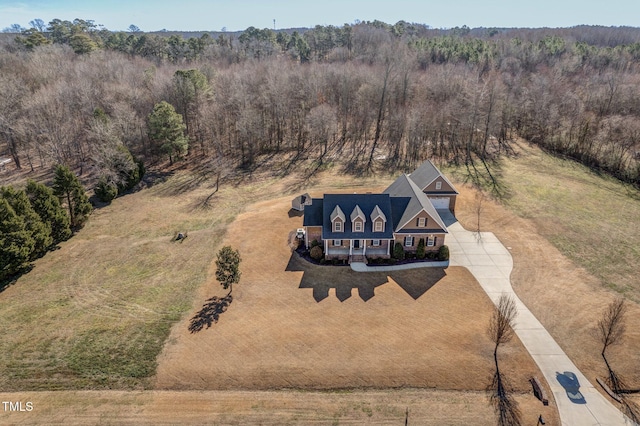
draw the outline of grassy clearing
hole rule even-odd
[[[640,217],[640,204],[633,190],[606,177],[601,177],[572,162],[554,158],[533,147],[521,145],[517,157],[502,160],[502,186],[508,188],[510,196],[499,204],[488,199],[483,205],[481,216],[481,229],[495,233],[504,245],[511,248],[514,264],[511,280],[517,294],[592,383],[607,376],[607,370],[600,354],[602,348],[596,331],[597,323],[606,307],[621,289],[630,302],[623,343],[608,349],[608,359],[613,369],[633,388],[640,388],[640,372],[636,356],[640,350],[640,307],[638,303],[640,282],[636,273],[638,259],[637,250],[640,239],[635,225]],[[464,186],[456,206],[458,218],[467,229],[475,229],[477,221],[475,191]]]
[[[156,367],[156,359],[173,324],[191,307],[194,290],[206,279],[211,261],[227,225],[243,207],[241,197],[259,197],[264,192],[264,184],[248,184],[238,190],[224,186],[214,198],[209,209],[196,208],[199,198],[211,191],[207,183],[188,190],[182,188],[183,183],[193,178],[189,172],[182,172],[152,188],[115,200],[111,206],[95,211],[86,227],[58,250],[37,261],[34,269],[0,295],[0,321],[4,326],[5,335],[0,344],[0,388],[4,390],[35,389],[122,388],[145,388]],[[188,231],[188,237],[182,244],[171,241],[177,231]]]
[[[3,325],[4,336],[0,343],[0,390],[119,389],[147,388],[151,386],[150,378],[156,371],[156,361],[173,325],[193,306],[196,290],[209,279],[211,263],[229,224],[237,214],[256,201],[288,193],[300,183],[294,177],[280,178],[255,174],[232,183],[226,181],[205,207],[202,202],[214,191],[213,183],[196,171],[180,170],[165,179],[160,179],[151,187],[115,200],[111,205],[95,211],[87,225],[80,233],[35,263],[35,268],[0,294],[0,321]],[[171,241],[177,232],[188,232],[188,238],[182,242]],[[339,185],[348,178],[336,177]]]
[[[256,391],[184,391],[180,392],[164,391],[79,391],[0,394],[3,401],[33,401],[34,410],[30,412],[0,412],[0,423],[85,425],[89,424],[112,425],[147,425],[170,424],[193,425],[306,425],[311,424],[334,425],[372,424],[379,425],[403,425],[408,408],[410,425],[467,425],[472,424],[489,425],[497,423],[484,392],[469,392],[415,389],[394,390],[381,390],[338,392]],[[522,408],[524,425],[534,425],[541,412],[549,425],[559,424],[556,416],[531,396],[518,394],[516,398]]]
[[[596,277],[607,287],[636,301],[640,301],[640,281],[636,273],[640,252],[640,197],[638,190],[607,176],[600,175],[573,161],[556,158],[536,149],[522,145],[520,157],[503,161],[503,178],[508,189],[509,196],[506,200],[506,205],[522,217],[530,219],[536,224],[540,234],[554,244],[560,251]]]
[[[517,156],[502,159],[491,166],[491,171],[498,181],[498,194],[482,166],[478,166],[478,174],[463,167],[448,170],[460,181],[478,184],[494,195],[498,195],[500,201],[519,216],[532,221],[538,232],[568,257],[601,281],[605,287],[622,294],[636,302],[640,301],[640,281],[635,273],[640,253],[640,195],[638,190],[611,177],[596,173],[574,161],[555,157],[523,142],[515,145]]]

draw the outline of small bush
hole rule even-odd
[[[100,201],[108,203],[115,199],[118,194],[118,188],[115,184],[107,182],[106,178],[100,178],[98,183],[94,190],[96,195]]]
[[[449,250],[448,246],[444,245],[440,247],[438,253],[438,258],[440,261],[444,261],[449,260],[450,253]]]
[[[398,260],[394,258],[391,258],[387,260],[387,263],[392,265],[397,263],[398,261]]]
[[[393,256],[395,259],[402,260],[405,258],[405,252],[403,247],[401,243],[397,242],[394,246],[393,252]]]
[[[310,249],[314,249],[313,248],[318,246],[320,245],[318,241],[316,240],[318,239],[315,239],[311,241],[310,245]]]
[[[332,260],[332,264],[335,265],[342,265],[343,263],[343,261],[339,259],[336,258]]]
[[[323,256],[319,261],[319,262],[321,265],[325,265],[327,261],[326,260]]]
[[[310,254],[311,258],[318,261],[319,260],[322,258],[323,258],[323,252],[322,248],[317,245],[310,250]]]
[[[416,255],[417,259],[424,259],[426,255],[425,241],[422,237],[419,241],[416,251]]]

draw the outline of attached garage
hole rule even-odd
[[[429,197],[429,199],[434,207],[436,209],[447,210],[449,209],[450,199],[449,197]]]

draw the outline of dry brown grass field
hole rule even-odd
[[[234,301],[211,329],[191,334],[188,329],[189,317],[174,327],[165,350],[159,359],[156,389],[271,389],[276,388],[425,387],[462,390],[485,390],[492,373],[492,344],[486,332],[492,309],[491,302],[470,273],[465,268],[420,269],[390,273],[357,273],[346,267],[311,265],[292,254],[287,242],[289,234],[302,225],[302,217],[289,217],[290,196],[253,204],[229,226],[225,242],[239,249],[243,259],[241,266],[242,280],[233,291]],[[504,371],[519,391],[529,390],[527,379],[536,372],[536,367],[520,343],[515,339],[499,351]],[[223,290],[214,280],[201,288],[201,303],[213,295],[222,295]]]
[[[6,329],[0,345],[0,389],[24,392],[1,395],[6,399],[36,400],[39,408],[28,414],[0,413],[0,421],[14,423],[98,423],[103,424],[201,422],[236,424],[364,423],[397,424],[407,406],[418,424],[468,424],[472,418],[482,425],[495,422],[483,390],[491,373],[490,346],[485,330],[491,304],[465,269],[356,276],[346,268],[310,266],[292,258],[287,245],[288,235],[302,220],[286,215],[293,188],[311,189],[313,196],[325,192],[381,190],[392,178],[353,179],[328,170],[309,180],[256,175],[236,185],[224,184],[206,209],[200,204],[211,192],[211,182],[188,170],[177,172],[148,189],[118,199],[110,206],[96,211],[85,229],[54,252],[37,261],[34,270],[0,294],[0,318]],[[482,214],[482,229],[494,232],[513,252],[515,268],[512,277],[516,291],[592,381],[605,373],[593,327],[612,295],[594,270],[579,268],[582,253],[566,259],[550,241],[555,230],[577,238],[566,213],[558,212],[552,226],[543,209],[534,209],[522,220],[528,201],[519,181],[545,183],[538,175],[560,174],[567,165],[560,163],[557,170],[540,174],[534,164],[549,161],[547,155],[525,152],[502,163],[503,181],[512,185],[509,208],[487,201]],[[187,331],[189,320],[209,297],[223,293],[213,278],[213,259],[223,240],[241,249],[243,280],[234,290],[234,301],[213,327],[192,335]],[[638,306],[631,304],[625,344],[610,348],[610,361],[630,383],[638,384]],[[516,339],[500,351],[503,365],[519,391],[528,391],[527,376],[537,370]],[[528,393],[517,395],[528,424],[540,412],[557,424],[555,408],[545,408]],[[473,230],[473,190],[463,188],[457,212],[463,224]],[[613,193],[613,208],[625,207],[625,221],[639,209],[615,184],[607,183],[604,190]],[[589,191],[598,183],[596,177],[583,178],[580,170],[572,170],[571,191]],[[397,387],[435,387],[454,390],[392,389],[317,392],[312,388]],[[153,388],[167,391],[97,391],[33,392],[57,389]],[[257,233],[252,223],[261,214],[268,218],[266,230]],[[638,279],[624,271],[618,277],[631,289]],[[189,232],[184,243],[170,242],[177,231]],[[294,387],[310,390],[250,391]],[[618,229],[615,222],[606,224],[607,229]]]
[[[632,388],[640,389],[640,308],[636,302],[640,294],[640,280],[634,271],[639,263],[640,238],[637,225],[640,220],[640,202],[633,190],[615,181],[591,174],[585,168],[570,161],[557,159],[523,144],[519,156],[502,162],[503,179],[511,196],[505,201],[508,207],[489,201],[484,203],[481,215],[481,229],[493,231],[505,245],[512,248],[514,267],[511,278],[517,294],[542,323],[591,382],[595,384],[596,377],[606,378],[607,370],[600,353],[602,348],[596,332],[597,323],[607,305],[618,295],[610,288],[625,289],[628,305],[625,336],[621,344],[611,347],[606,351],[612,367]],[[474,230],[478,219],[474,209],[476,201],[473,191],[468,188],[461,195],[457,208],[458,218],[465,227]],[[619,286],[608,286],[593,274],[607,275],[613,266],[617,266],[614,277]],[[591,211],[593,224],[583,225]],[[576,258],[575,262],[564,256],[565,252]],[[563,239],[570,242],[552,244]],[[515,211],[528,218],[523,220]],[[594,269],[591,274],[586,268]]]
[[[0,423],[23,425],[83,425],[92,424],[121,426],[126,425],[296,425],[402,425],[409,409],[409,424],[435,426],[495,425],[495,417],[484,392],[447,391],[428,389],[397,389],[393,390],[358,390],[333,392],[299,391],[76,391],[0,394],[1,400],[32,401],[34,409],[30,412],[10,413],[0,411]],[[525,415],[523,426],[534,426],[540,412],[541,403],[528,395],[517,395],[516,399]],[[558,420],[551,414],[543,414],[548,425],[558,425]]]

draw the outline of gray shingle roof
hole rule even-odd
[[[396,230],[405,226],[411,220],[423,210],[436,222],[439,227],[446,232],[446,226],[433,206],[426,195],[422,191],[407,174],[403,174],[396,179],[388,188],[383,191],[384,194],[388,194],[393,198],[400,197],[409,199],[400,219],[394,218],[394,229]]]
[[[341,211],[349,211],[360,210],[364,218],[372,213],[376,206],[381,210],[385,217],[391,217],[391,197],[387,194],[325,194],[323,206],[323,223],[322,239],[393,239],[393,228],[390,226],[385,226],[384,232],[374,232],[372,227],[374,222],[365,220],[365,224],[363,232],[353,232],[351,220],[344,223],[344,232],[333,232],[331,224],[331,212],[335,211],[338,205]],[[305,210],[305,221],[306,219],[306,208]]]
[[[419,166],[414,172],[409,175],[410,179],[418,186],[420,190],[423,190],[430,184],[439,177],[443,178],[455,192],[456,194],[458,193],[453,185],[440,171],[429,159]]]
[[[323,220],[323,198],[313,198],[311,204],[304,206],[304,211],[303,226],[322,226]]]
[[[339,205],[336,205],[332,212],[330,216],[330,219],[333,223],[334,219],[339,218],[344,222],[346,221],[346,218],[344,213],[341,209]]]
[[[380,208],[376,205],[373,210],[370,216],[372,222],[376,220],[378,217],[382,218],[386,223],[387,219],[386,217]]]
[[[357,218],[359,217],[360,218],[364,221],[366,222],[366,218],[364,214],[358,205],[356,203],[356,205],[352,212],[350,216],[351,221],[353,221]]]

